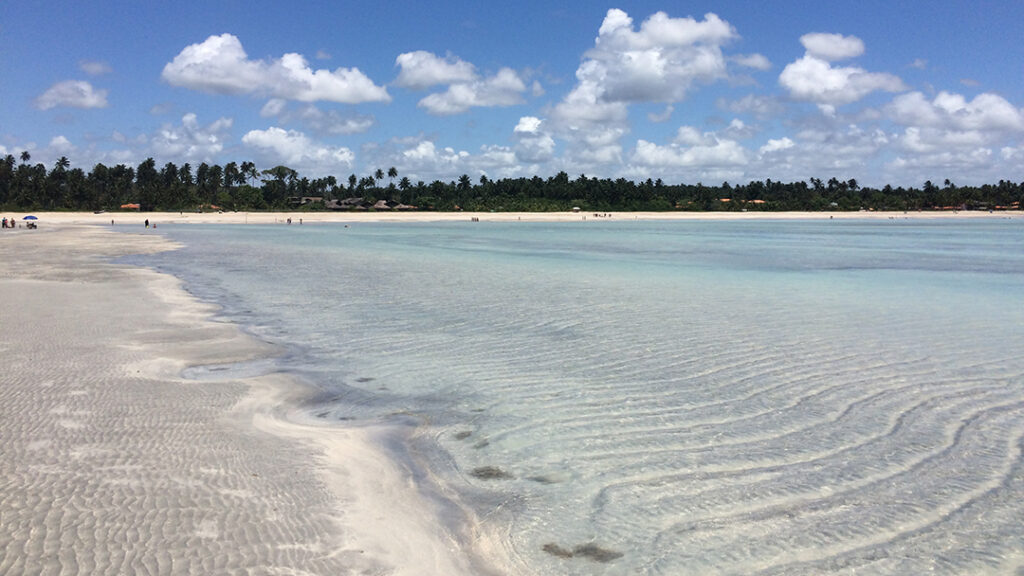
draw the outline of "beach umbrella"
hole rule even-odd
[[[37,220],[38,218],[33,215],[28,215],[23,218],[23,220]]]

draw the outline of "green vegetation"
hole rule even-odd
[[[734,185],[666,184],[659,179],[639,182],[623,179],[571,178],[563,171],[552,177],[489,179],[482,175],[475,184],[467,174],[452,182],[412,183],[406,176],[394,183],[399,174],[394,167],[360,178],[351,173],[342,184],[333,176],[310,179],[283,165],[259,171],[252,162],[192,166],[167,163],[160,169],[151,157],[134,168],[121,164],[111,168],[99,163],[88,173],[73,167],[68,159],[62,156],[48,172],[44,164],[30,164],[31,154],[22,152],[19,160],[9,154],[0,161],[0,210],[116,210],[131,204],[143,210],[275,210],[376,209],[392,208],[447,211],[564,211],[577,208],[587,212],[634,211],[758,211],[955,210],[1019,210],[1024,196],[1024,185],[1002,180],[993,185],[959,187],[947,179],[941,188],[929,181],[920,188],[886,187],[879,189],[859,186],[856,180],[818,179],[786,183],[769,180]]]

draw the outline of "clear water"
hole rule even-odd
[[[401,421],[418,429],[408,453],[506,535],[520,569],[531,574],[627,574],[1014,573],[1024,560],[1024,219],[961,222],[851,221],[488,223],[161,227],[187,248],[143,260],[185,278],[191,291],[224,307],[224,315],[292,351],[278,366],[308,378],[325,390],[315,414],[344,426],[353,421]]]

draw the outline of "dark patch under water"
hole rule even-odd
[[[562,547],[554,543],[547,543],[542,548],[542,550],[554,556],[561,558],[569,558],[580,557],[585,558],[602,563],[608,563],[623,556],[623,553],[616,551],[604,548],[592,543],[577,545],[571,550]]]
[[[471,475],[477,478],[485,480],[512,479],[514,476],[508,472],[496,466],[482,466],[474,469],[471,473]]]
[[[454,438],[457,440],[463,440],[471,436],[473,432],[469,431],[461,431],[454,434]]]

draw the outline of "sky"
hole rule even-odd
[[[858,1],[840,3],[796,0],[691,2],[523,0],[517,2],[307,1],[21,1],[0,3],[0,155],[28,153],[49,168],[62,155],[87,172],[97,163],[137,165],[151,156],[158,164],[254,162],[260,170],[284,164],[308,177],[366,175],[393,167],[412,181],[551,176],[561,171],[577,176],[710,184],[840,178],[871,186],[920,186],[927,180],[965,185],[1024,179],[1024,43],[1019,42],[1024,6],[1019,0]]]

